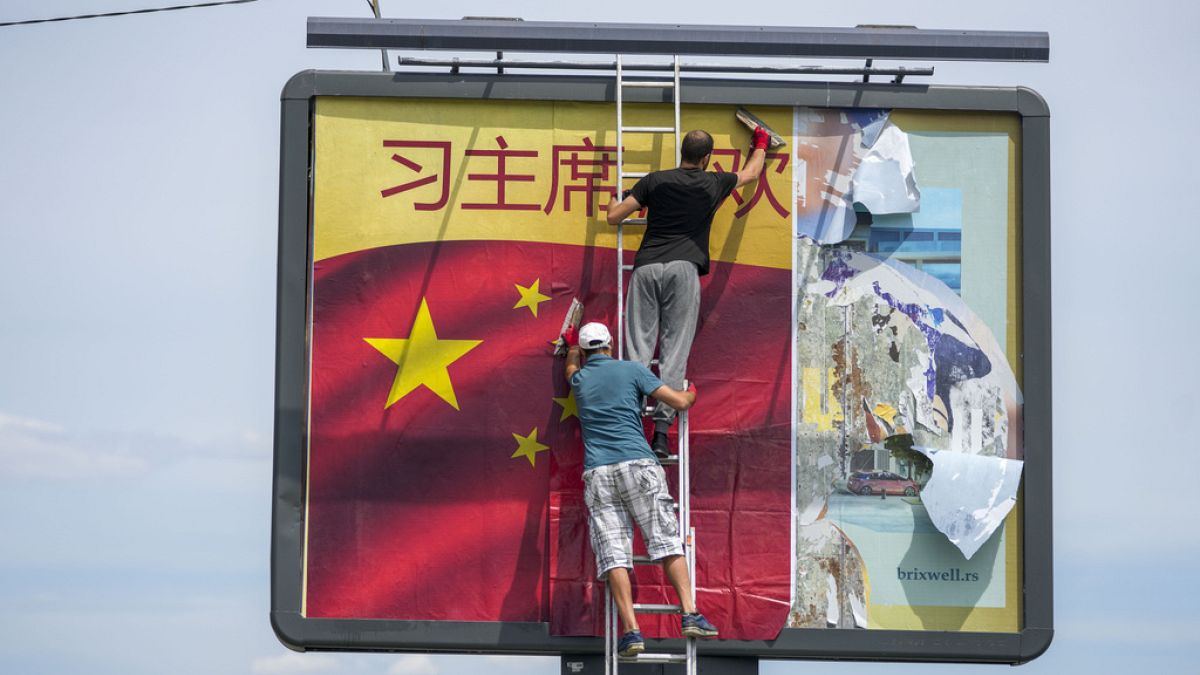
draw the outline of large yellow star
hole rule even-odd
[[[398,366],[385,406],[389,407],[408,394],[423,385],[456,409],[460,410],[447,367],[480,344],[483,340],[439,340],[426,301],[423,297],[417,315],[408,338],[364,338],[364,340]]]
[[[519,284],[514,284],[520,295],[520,299],[513,307],[514,310],[522,307],[528,307],[535,318],[538,313],[538,304],[552,299],[539,291],[540,278],[534,281],[529,287],[524,287]]]
[[[511,459],[523,456],[527,458],[531,466],[536,466],[535,461],[537,453],[548,450],[549,446],[539,443],[537,439],[538,430],[535,426],[528,436],[523,437],[516,433],[511,434],[518,443],[518,449],[511,455]]]
[[[559,422],[565,421],[568,417],[573,416],[578,417],[578,411],[573,389],[570,389],[567,397],[560,398],[556,397],[551,398],[554,402],[562,407],[562,411]]]

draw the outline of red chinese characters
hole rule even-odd
[[[544,210],[547,215],[551,213],[557,201],[560,185],[560,168],[569,169],[567,181],[571,183],[562,186],[563,200],[563,211],[572,211],[572,195],[582,193],[586,204],[586,215],[592,218],[595,214],[596,195],[612,196],[616,195],[615,176],[610,177],[610,170],[616,166],[615,154],[617,146],[595,146],[589,137],[584,137],[581,145],[554,145],[552,155],[553,159],[550,191]]]
[[[381,190],[381,197],[386,198],[441,180],[440,198],[436,202],[414,203],[414,209],[424,211],[434,211],[442,209],[448,203],[449,193],[449,180],[451,143],[447,141],[425,141],[383,140],[383,148],[394,148],[433,149],[441,152],[441,172],[437,173]],[[410,170],[419,173],[424,172],[424,166],[414,160],[399,153],[393,153],[391,160],[404,166]]]
[[[540,151],[512,149],[504,136],[494,137],[496,148],[470,148],[463,151],[461,158],[475,158],[470,166],[474,169],[476,162],[487,162],[489,170],[473,170],[456,181],[451,175],[451,141],[383,140],[383,147],[397,150],[389,158],[417,176],[411,179],[380,190],[381,198],[388,198],[429,185],[439,184],[436,201],[413,201],[413,210],[434,211],[444,209],[450,202],[450,184],[455,183],[464,195],[459,205],[461,210],[541,211],[547,216],[555,211],[570,212],[581,210],[590,219],[605,209],[608,199],[616,196],[616,146],[598,146],[588,137],[583,137],[580,144],[555,144],[551,148],[548,177],[535,172]],[[787,169],[789,158],[788,154],[767,152],[763,178],[757,181],[753,194],[747,199],[737,192],[731,194],[737,206],[734,217],[745,217],[764,199],[779,217],[788,218],[791,213],[775,195],[766,176],[767,171],[782,175]],[[529,183],[548,179],[549,187],[544,204],[515,201],[510,193],[512,184]],[[713,168],[720,171],[738,171],[742,164],[744,151],[738,149],[718,149],[713,151]],[[480,199],[486,188],[489,201]],[[487,188],[473,187],[479,183],[489,184]]]
[[[481,203],[463,203],[460,207],[464,210],[539,210],[540,204],[512,203],[507,201],[507,184],[511,182],[532,182],[537,178],[533,175],[509,173],[508,160],[512,158],[536,158],[539,152],[531,150],[509,150],[503,135],[494,138],[499,149],[493,150],[467,149],[464,154],[469,157],[494,157],[496,161],[496,173],[467,173],[467,181],[486,181],[495,183],[496,197],[495,202]]]
[[[789,159],[787,154],[767,152],[762,176],[756,183],[755,191],[749,200],[744,200],[738,192],[733,192],[732,196],[735,202],[739,207],[735,213],[735,218],[741,218],[750,212],[757,205],[761,198],[765,196],[768,202],[779,216],[786,218],[790,216],[790,211],[783,207],[773,193],[766,175],[775,162],[774,172],[781,175],[786,169]],[[731,168],[727,170],[735,172],[740,170],[742,151],[738,149],[720,149],[713,151],[713,167],[720,171],[726,171],[718,157],[725,156],[730,157]]]

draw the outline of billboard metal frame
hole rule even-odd
[[[281,94],[280,188],[277,287],[274,464],[271,552],[271,623],[279,639],[291,649],[536,654],[601,653],[602,637],[551,637],[548,623],[423,621],[306,618],[301,614],[303,588],[305,464],[308,431],[309,315],[312,261],[312,209],[313,117],[316,96],[436,99],[615,102],[614,78],[540,75],[469,75],[303,71],[292,77]],[[1053,637],[1050,192],[1049,109],[1038,93],[1022,87],[980,87],[745,80],[694,79],[682,86],[682,103],[837,108],[856,107],[945,111],[1015,113],[1021,117],[1020,194],[1023,353],[1022,359],[1025,447],[1033,449],[1026,458],[1022,492],[1023,612],[1021,632],[1003,633],[785,628],[771,641],[714,641],[701,645],[703,655],[797,659],[1024,663],[1046,651]],[[635,101],[665,102],[669,93],[640,89],[625,94]]]
[[[516,19],[465,18],[461,20],[337,17],[308,17],[306,46],[322,48],[465,50],[572,53],[690,55],[761,57],[799,57],[1048,62],[1049,58],[1049,36],[1047,32],[922,29],[904,26],[800,27],[535,21]]]

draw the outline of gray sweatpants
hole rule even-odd
[[[700,304],[700,287],[697,265],[686,260],[640,266],[633,271],[626,301],[625,335],[627,351],[626,357],[649,367],[658,343],[659,350],[659,377],[667,386],[682,390],[685,379],[688,356],[694,339]],[[655,422],[669,423],[675,417],[675,409],[661,402],[656,405],[653,415]]]

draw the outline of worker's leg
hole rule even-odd
[[[695,334],[700,304],[700,284],[696,265],[686,261],[673,261],[664,265],[659,293],[661,324],[659,376],[664,383],[675,389],[682,389],[686,376],[687,362]],[[668,425],[675,416],[675,410],[664,403],[658,403],[654,413],[656,428]]]
[[[640,629],[632,605],[631,583],[627,568],[619,567],[607,571],[607,583],[614,599],[624,632]]]
[[[692,601],[691,583],[685,556],[680,555],[672,555],[661,560],[664,573],[674,588],[679,598],[684,613],[690,614],[696,612],[695,605]]]
[[[628,569],[632,567],[632,520],[623,500],[624,491],[618,483],[625,463],[601,466],[584,471],[584,499],[588,510],[590,539],[595,557],[598,577],[609,584],[626,630],[636,630],[637,623],[632,611],[631,590]]]
[[[617,476],[617,487],[626,491],[630,513],[640,529],[649,555],[652,559],[661,561],[664,572],[674,587],[686,614],[694,612],[689,576],[678,525],[678,515],[674,508],[674,501],[669,492],[664,471],[657,462],[641,461],[632,462],[628,472]]]
[[[653,357],[658,340],[659,320],[658,284],[662,274],[663,264],[656,263],[635,268],[631,277],[626,299],[625,334],[625,353],[621,355],[628,360],[639,362],[648,367]]]

